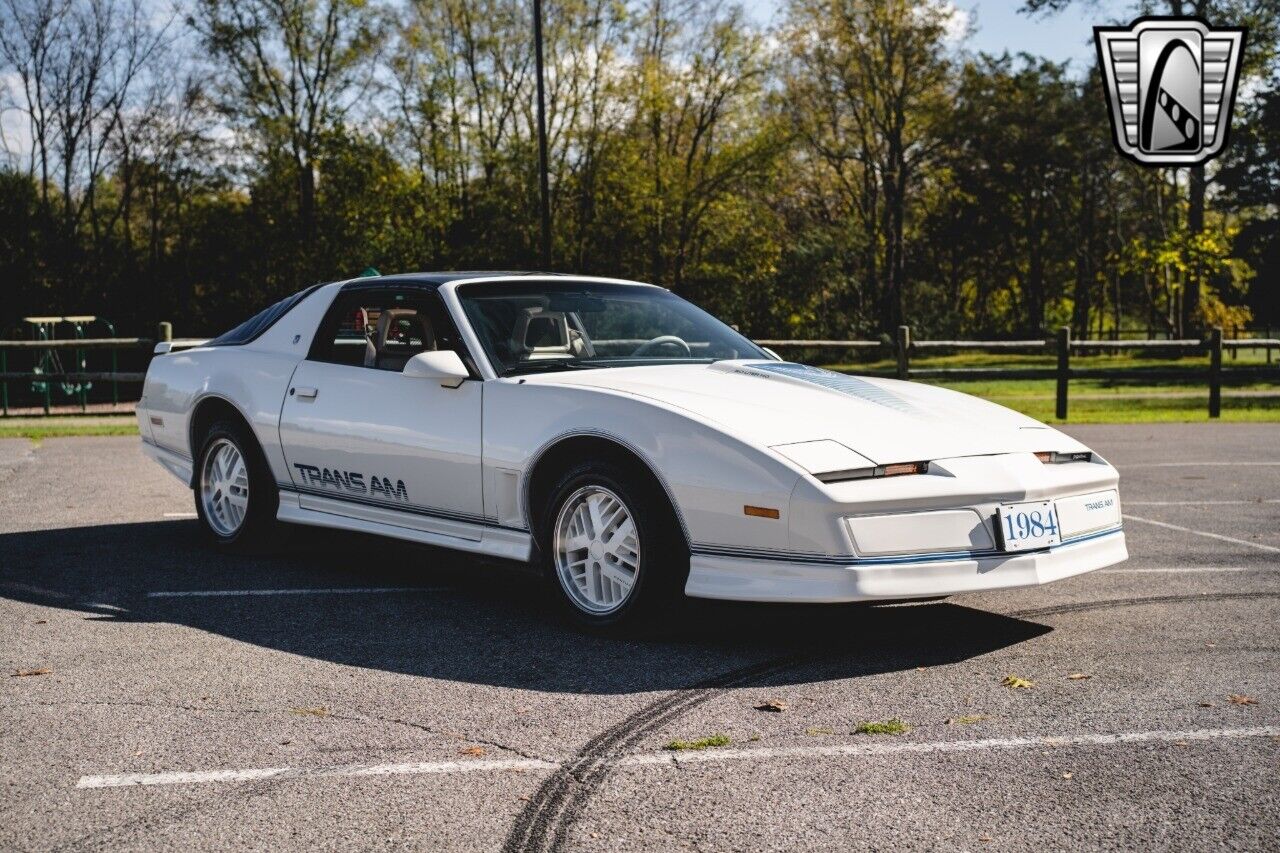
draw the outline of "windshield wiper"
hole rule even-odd
[[[546,360],[540,361],[524,362],[514,365],[504,370],[501,375],[505,377],[523,373],[548,372],[559,370],[589,369],[593,366],[584,364],[578,361],[567,361]]]

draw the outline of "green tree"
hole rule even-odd
[[[906,319],[908,218],[926,170],[938,151],[940,123],[948,100],[951,71],[944,42],[951,11],[946,5],[909,3],[904,0],[793,0],[787,11],[783,34],[790,53],[785,98],[792,106],[791,118],[810,151],[811,164],[828,174],[827,180],[841,197],[846,215],[861,227],[862,285],[874,305],[874,315],[881,328],[894,328]]]
[[[378,42],[380,14],[364,0],[195,0],[189,20],[220,69],[217,104],[223,115],[245,134],[258,160],[271,160],[279,150],[285,153],[294,173],[297,229],[301,259],[306,257],[305,247],[315,238],[317,161],[323,137],[343,121],[369,86],[368,76]]]

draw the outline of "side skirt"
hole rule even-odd
[[[281,487],[277,518],[284,522],[374,534],[407,541],[500,558],[528,562],[532,555],[532,538],[528,532],[493,525],[465,522],[452,519],[426,519],[422,514],[401,512],[388,508],[377,508],[375,518],[369,508],[343,501],[305,496],[307,506],[302,506],[299,493]],[[440,532],[441,526],[450,532]],[[429,525],[437,530],[425,529]]]
[[[159,446],[143,437],[141,444],[143,453],[157,462],[168,471],[183,482],[189,489],[194,485],[193,463],[191,459],[173,451]]]

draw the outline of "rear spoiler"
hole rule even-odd
[[[156,355],[163,355],[175,350],[182,349],[199,347],[207,344],[209,339],[179,339],[171,341],[163,341],[156,343],[153,352]]]

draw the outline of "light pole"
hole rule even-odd
[[[537,109],[539,164],[540,202],[540,262],[544,270],[551,270],[551,226],[548,169],[548,154],[545,109],[544,74],[542,22],[542,0],[533,0],[534,14],[534,31],[537,85]]]

